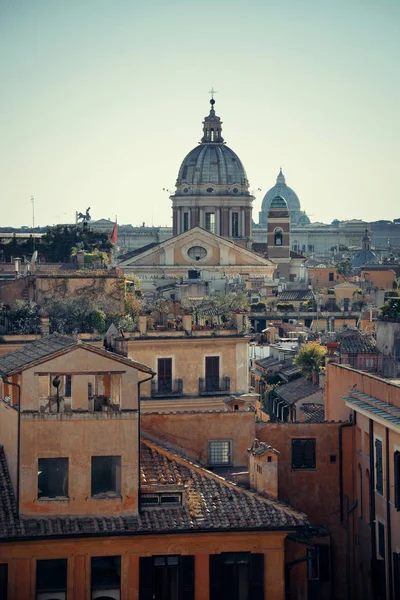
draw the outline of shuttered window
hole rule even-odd
[[[316,438],[297,438],[292,440],[292,469],[312,469],[316,468]]]
[[[399,512],[400,508],[400,452],[396,451],[394,455],[394,480],[395,502],[395,507]]]
[[[376,491],[381,494],[383,494],[383,466],[382,441],[376,438],[375,443],[375,467],[376,487]]]
[[[227,553],[223,554],[210,555],[210,600],[264,600],[264,554],[236,553]]]
[[[158,556],[144,557],[140,558],[139,567],[139,600],[194,600],[194,556],[187,556],[169,555],[167,556]]]
[[[378,521],[378,553],[381,558],[385,558],[385,531],[384,524]]]

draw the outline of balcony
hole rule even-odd
[[[230,392],[230,377],[225,377],[221,378],[213,376],[214,377],[199,378],[199,395],[205,396],[208,395],[212,395],[225,394]]]
[[[179,397],[183,396],[183,379],[173,379],[169,380],[151,380],[151,398],[170,398]]]

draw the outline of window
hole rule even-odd
[[[361,465],[359,463],[358,468],[358,484],[357,482],[358,488],[358,514],[360,519],[363,519],[363,477]]]
[[[297,439],[292,439],[292,469],[316,469],[316,440],[313,438],[299,438]]]
[[[333,272],[329,272],[329,281],[334,281],[334,274]]]
[[[378,521],[378,551],[379,557],[380,557],[384,559],[385,557],[385,533],[384,524]]]
[[[166,505],[173,506],[180,506],[182,503],[182,493],[165,493],[163,494],[141,494],[140,502],[142,507],[147,506],[157,506],[161,505],[166,506]]]
[[[172,393],[172,358],[159,358],[157,362],[157,379],[158,393]]]
[[[100,456],[98,457],[92,457],[92,475],[91,486],[92,496],[103,495],[119,495],[121,490],[121,456]]]
[[[71,375],[66,375],[65,378],[65,391],[64,395],[69,398],[71,397],[72,383],[72,379]]]
[[[141,557],[139,560],[139,596],[140,600],[194,600],[194,556],[183,556],[171,555],[169,556],[161,556]]]
[[[239,214],[235,212],[236,213],[232,213],[232,237],[239,237]]]
[[[38,463],[38,498],[45,498],[68,497],[68,458],[39,458]]]
[[[205,248],[198,246],[192,246],[188,251],[188,256],[192,259],[197,261],[202,259],[206,257],[207,256],[207,252]]]
[[[336,455],[330,455],[330,462],[331,464],[335,464],[336,462]]]
[[[219,371],[220,371],[219,364],[220,361],[219,356],[207,356],[205,359],[205,379],[206,391],[219,391],[219,380],[220,376]]]
[[[209,465],[214,466],[221,466],[230,465],[232,461],[231,454],[231,450],[232,442],[228,440],[215,440],[208,442],[208,461]]]
[[[205,229],[213,233],[215,233],[215,213],[206,213],[205,216]]]
[[[395,507],[399,512],[400,508],[400,451],[396,451],[394,454],[394,485],[395,503]]]
[[[317,580],[321,582],[326,582],[330,581],[330,549],[329,545],[317,544],[307,550],[307,564],[308,580]]]
[[[395,590],[399,590],[400,588],[400,553],[393,552],[393,589]]]
[[[282,246],[283,240],[283,231],[281,228],[277,228],[274,232],[274,245],[277,246]]]
[[[312,253],[314,252],[314,245],[310,244],[308,246],[308,251]]]
[[[375,470],[376,490],[378,493],[383,495],[383,468],[382,445],[382,441],[378,439],[375,439]]]
[[[91,599],[103,598],[109,597],[113,599],[120,600],[121,568],[121,556],[105,556],[103,557],[92,557],[91,562]],[[97,593],[101,591],[101,596]]]
[[[36,600],[47,600],[55,597],[59,600],[65,600],[67,596],[67,559],[56,559],[52,560],[38,560],[36,564]]]
[[[188,231],[189,229],[189,213],[185,212],[183,215],[183,231]]]
[[[8,596],[8,564],[4,563],[5,564],[0,564],[0,598],[2,598],[6,599]]]
[[[210,600],[264,600],[264,554],[237,553],[218,554],[210,555]]]

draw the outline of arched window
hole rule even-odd
[[[277,246],[282,246],[283,238],[283,230],[280,228],[276,228],[274,232],[274,245]]]

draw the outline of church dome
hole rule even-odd
[[[184,159],[179,170],[176,186],[175,197],[180,196],[216,195],[221,196],[249,195],[249,185],[246,173],[242,163],[236,153],[226,145],[221,135],[222,123],[219,117],[215,115],[214,105],[215,101],[212,98],[210,114],[203,120],[203,136],[198,146],[192,149]]]
[[[273,200],[277,196],[282,196],[286,201],[291,218],[292,223],[298,223],[301,213],[300,201],[297,195],[286,183],[285,178],[281,168],[276,181],[276,185],[267,191],[262,202],[262,207],[261,211],[264,222],[267,217]]]

